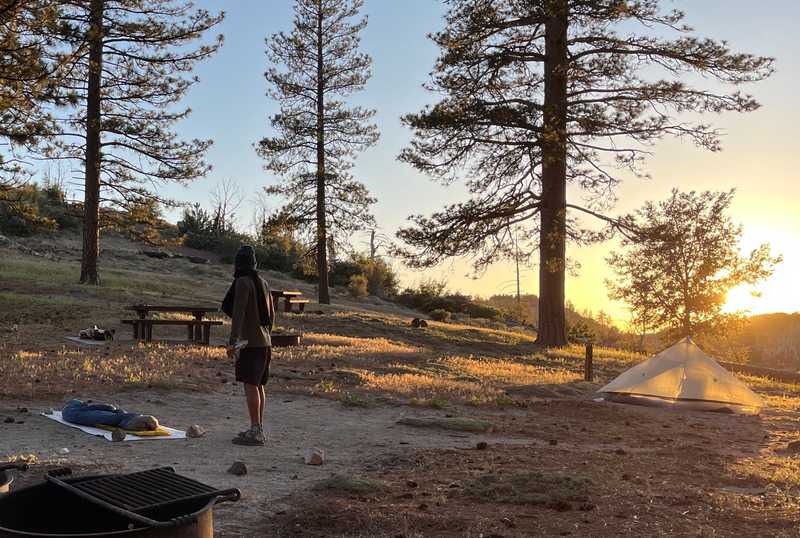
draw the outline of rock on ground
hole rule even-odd
[[[306,465],[323,465],[325,457],[323,450],[319,448],[311,448],[306,451],[304,460]]]
[[[244,462],[236,461],[231,466],[228,470],[228,473],[238,476],[242,476],[247,474],[247,468]]]
[[[202,426],[196,425],[192,425],[187,429],[186,436],[189,438],[199,438],[205,436],[207,432]]]

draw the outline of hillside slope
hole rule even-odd
[[[124,307],[135,303],[219,305],[232,279],[232,267],[218,263],[211,254],[181,247],[169,250],[182,255],[209,259],[211,263],[201,264],[193,263],[186,257],[158,259],[142,254],[148,247],[117,236],[104,237],[100,263],[101,287],[84,286],[78,283],[81,244],[79,236],[61,234],[11,240],[0,246],[0,331],[9,331],[15,326],[28,333],[24,337],[45,341],[59,341],[63,335],[76,335],[80,329],[93,325],[117,327],[120,320],[131,315]],[[373,297],[355,301],[344,289],[332,289],[335,306],[316,305],[314,284],[294,279],[282,273],[267,271],[263,273],[273,289],[297,289],[313,300],[308,309],[328,313],[340,311],[373,312],[412,317],[420,315],[399,305]]]
[[[800,370],[800,313],[777,313],[773,314],[757,315],[749,319],[740,341],[749,348],[751,363],[775,368],[793,370]]]

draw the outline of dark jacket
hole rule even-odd
[[[230,338],[228,344],[232,345],[241,340],[248,340],[247,347],[254,347],[258,348],[271,347],[270,333],[274,326],[275,310],[269,286],[261,277],[241,276],[234,281],[234,296]],[[261,285],[270,323],[265,327],[261,325],[257,301],[256,282]]]

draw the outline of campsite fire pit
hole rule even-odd
[[[219,490],[178,474],[170,466],[130,474],[106,475],[72,478],[69,468],[49,472],[44,483],[16,491],[0,499],[0,538],[34,536],[84,537],[131,536],[138,538],[213,538],[213,524],[212,509],[217,502],[236,501],[241,497],[238,489]],[[48,510],[47,517],[42,517],[42,510]]]
[[[13,482],[13,477],[8,471],[15,470],[24,471],[28,470],[28,465],[24,463],[9,463],[7,464],[0,464],[0,496],[8,493],[12,482]]]

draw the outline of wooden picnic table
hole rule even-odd
[[[133,328],[133,336],[135,340],[152,341],[152,331],[153,325],[183,325],[187,327],[187,335],[190,342],[208,345],[210,341],[210,326],[222,325],[221,321],[203,319],[207,314],[219,312],[219,307],[187,305],[161,305],[139,304],[126,307],[127,310],[136,312],[138,318],[134,319],[121,320],[123,324],[130,324]],[[194,318],[190,320],[164,320],[147,317],[154,312],[181,313],[191,314]]]
[[[293,312],[293,306],[297,306],[298,310],[298,313],[303,313],[305,307],[311,300],[302,298],[302,292],[297,290],[271,290],[272,297],[274,303],[278,304],[281,298],[284,300],[284,312],[289,313]]]

